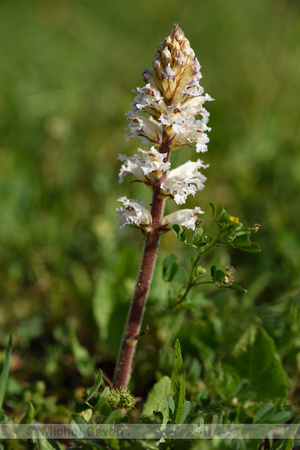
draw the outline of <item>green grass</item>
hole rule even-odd
[[[237,282],[249,290],[247,295],[213,290],[195,291],[192,296],[197,312],[181,310],[175,314],[164,313],[167,300],[167,289],[162,280],[162,261],[171,249],[183,266],[189,264],[191,253],[177,243],[173,233],[163,238],[145,320],[151,331],[140,344],[131,389],[144,398],[158,376],[170,373],[165,357],[177,337],[181,341],[183,360],[194,361],[195,373],[189,382],[191,390],[195,389],[195,379],[204,379],[223,356],[229,353],[247,326],[254,323],[262,325],[273,339],[288,377],[290,401],[299,413],[299,341],[297,337],[300,309],[300,277],[299,200],[300,178],[299,127],[300,109],[299,94],[300,8],[298,2],[279,0],[240,2],[233,0],[190,1],[183,3],[178,0],[115,2],[66,0],[16,1],[0,3],[0,271],[0,343],[4,353],[10,332],[14,342],[9,381],[4,410],[16,422],[24,415],[28,401],[34,404],[38,420],[61,420],[73,411],[84,389],[91,385],[98,367],[111,378],[128,304],[139,264],[142,239],[134,229],[119,229],[115,215],[116,199],[122,195],[149,200],[149,193],[134,184],[118,184],[118,153],[134,154],[140,142],[123,140],[126,113],[134,96],[131,90],[142,85],[141,74],[144,67],[150,65],[158,44],[177,21],[190,41],[201,64],[205,90],[216,100],[206,107],[211,112],[209,150],[202,158],[211,165],[206,171],[207,181],[205,189],[188,203],[192,206],[198,204],[208,213],[203,217],[209,224],[209,202],[214,202],[250,225],[257,222],[263,226],[256,237],[262,248],[261,254],[248,254],[220,249],[205,263],[223,266],[230,262],[237,267]],[[195,157],[194,151],[187,148],[174,154],[173,161],[178,164]]]

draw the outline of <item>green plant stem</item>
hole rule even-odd
[[[210,283],[211,282],[206,282],[196,283],[195,280],[195,271],[201,258],[204,254],[208,252],[219,243],[220,243],[220,239],[222,232],[221,230],[218,234],[218,235],[214,241],[206,248],[200,251],[198,249],[198,255],[193,264],[189,279],[185,290],[181,297],[170,304],[171,308],[172,308],[182,303],[186,299],[188,294],[190,291],[195,285],[204,284]]]
[[[137,343],[140,336],[140,329],[153,273],[155,264],[159,241],[165,198],[162,198],[160,191],[160,186],[167,176],[165,172],[157,181],[153,191],[151,211],[152,219],[152,229],[147,233],[145,243],[143,255],[139,271],[134,294],[131,303],[120,348],[119,354],[115,370],[113,386],[116,390],[122,387],[127,387],[130,380],[130,376],[133,368],[133,360]],[[167,138],[161,147],[160,152],[165,153],[169,156],[169,146]]]

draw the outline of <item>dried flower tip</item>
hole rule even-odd
[[[224,267],[223,271],[225,274],[225,276],[222,281],[224,285],[231,285],[234,283],[235,273],[236,271],[234,267],[230,265],[229,265],[225,267]]]
[[[125,115],[132,122],[128,127],[129,133],[125,138],[138,137],[144,142],[149,142],[156,146],[162,146],[163,140],[167,141],[171,150],[176,149],[187,144],[196,143],[196,152],[205,152],[207,149],[206,145],[209,140],[206,132],[211,130],[208,126],[209,114],[204,107],[205,101],[213,100],[208,94],[204,94],[204,88],[198,83],[202,76],[200,71],[201,67],[181,29],[176,24],[172,31],[159,46],[152,63],[154,71],[145,67],[143,74],[143,79],[146,83],[145,87],[135,89],[136,96],[131,105],[131,111]],[[149,114],[149,118],[145,117],[144,113]]]
[[[154,74],[147,70],[144,74],[144,79],[153,83],[160,91],[169,104],[171,99],[173,104],[182,100],[184,96],[187,96],[187,92],[181,92],[184,87],[190,88],[196,84],[201,77],[200,72],[200,66],[197,60],[194,60],[195,56],[194,52],[190,46],[189,40],[185,38],[183,32],[176,23],[171,32],[159,46],[153,61]]]
[[[255,233],[258,232],[261,226],[260,224],[255,224],[252,229],[253,229],[253,230]]]
[[[134,225],[147,231],[151,226],[152,221],[152,217],[149,211],[147,210],[142,202],[136,200],[130,199],[124,196],[117,200],[122,202],[125,208],[117,208],[117,216],[120,220],[119,227],[121,228],[127,224]]]

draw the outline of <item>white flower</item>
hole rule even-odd
[[[191,194],[194,195],[197,191],[203,189],[206,178],[203,174],[198,171],[198,169],[203,168],[207,168],[209,165],[204,165],[202,161],[199,160],[196,162],[189,161],[175,169],[170,171],[167,176],[166,180],[161,184],[161,188],[164,194],[173,196],[176,203],[181,204],[185,203],[187,196]]]
[[[177,223],[187,228],[194,230],[199,217],[196,216],[196,214],[203,214],[204,212],[198,207],[197,207],[193,209],[187,209],[179,210],[164,217],[162,221],[162,225],[169,227],[170,224]]]
[[[128,112],[130,113],[125,114],[128,119],[132,121],[130,125],[125,129],[130,131],[125,137],[127,141],[131,137],[140,137],[143,143],[149,141],[156,145],[162,145],[163,125],[159,123],[151,116],[147,118],[133,112]]]
[[[137,94],[135,98],[134,102],[131,103],[132,113],[138,113],[141,109],[156,117],[160,117],[160,112],[166,108],[166,106],[163,98],[161,95],[160,91],[152,87],[150,83],[147,83],[144,87],[140,88],[139,86],[136,90],[132,91]]]
[[[193,97],[189,99],[183,103],[180,109],[188,116],[195,115],[193,116],[200,115],[204,116],[208,115],[207,120],[209,116],[208,113],[203,106],[203,104],[207,101],[213,101],[213,100],[209,94],[204,94],[206,95],[198,95]],[[203,89],[201,86],[201,94],[203,93]]]
[[[152,223],[152,217],[149,211],[145,208],[143,203],[139,201],[133,199],[129,199],[124,196],[117,200],[122,202],[125,208],[117,208],[117,216],[120,220],[119,227],[121,228],[128,224],[135,225],[138,227],[145,228]]]
[[[170,168],[170,162],[164,162],[164,158],[168,157],[166,153],[160,153],[152,146],[150,151],[145,151],[139,148],[137,151],[141,153],[141,157],[138,153],[131,157],[127,157],[124,155],[119,155],[118,159],[122,161],[127,161],[122,166],[120,170],[119,177],[119,182],[122,183],[124,179],[127,175],[133,175],[139,180],[147,183],[150,181],[154,181],[162,175],[162,173]]]
[[[209,139],[205,132],[211,130],[207,125],[209,118],[209,114],[203,105],[206,100],[212,100],[210,96],[207,93],[206,95],[193,97],[182,104],[180,103],[167,107],[166,112],[161,115],[160,120],[163,125],[171,127],[171,131],[168,131],[172,148],[177,148],[190,143],[196,143],[196,152],[205,152],[207,149],[206,144],[209,140]],[[198,116],[203,116],[200,120]]]

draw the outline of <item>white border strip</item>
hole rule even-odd
[[[43,424],[35,423],[30,425],[0,424],[0,439],[68,439],[91,439],[95,440],[108,439],[145,439],[154,440],[177,439],[220,439],[224,440],[241,439],[300,439],[300,425],[296,424],[219,424],[214,425],[200,424],[177,425],[169,424],[162,425],[148,424],[93,424],[79,425],[75,423],[69,424]]]

